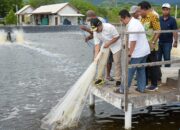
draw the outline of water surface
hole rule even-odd
[[[0,130],[40,130],[40,121],[50,110],[63,97],[66,92],[86,69],[92,60],[92,47],[87,45],[84,41],[81,32],[59,32],[57,33],[31,33],[25,34],[25,40],[24,44],[15,44],[15,43],[0,45],[0,72],[1,76],[0,81]],[[140,110],[135,110],[133,117],[133,130],[179,130],[180,126],[180,104],[175,103],[170,105],[154,106],[152,110],[148,108],[144,108]],[[74,128],[71,130],[123,130],[124,117],[123,112],[97,98],[96,103],[96,107],[95,111],[91,111],[88,107],[88,105],[84,108],[79,128]]]

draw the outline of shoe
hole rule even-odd
[[[120,81],[116,81],[116,87],[118,87],[122,84],[121,83]]]
[[[95,81],[95,85],[102,85],[104,82],[104,80],[102,79],[98,79]]]
[[[140,93],[146,93],[144,91],[140,91],[137,87],[135,90]]]
[[[146,89],[149,91],[154,91],[158,90],[158,87],[156,86],[152,86],[154,85],[150,86]]]
[[[106,77],[106,80],[110,81],[114,81],[115,80],[111,77]]]

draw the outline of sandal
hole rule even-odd
[[[106,80],[113,81],[115,80],[111,77],[106,77]]]
[[[104,80],[102,79],[97,79],[94,84],[97,85],[103,85],[104,84]]]

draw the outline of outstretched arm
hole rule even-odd
[[[116,37],[109,41],[105,43],[104,48],[109,48],[109,46],[115,43],[120,37],[119,35],[118,37]]]

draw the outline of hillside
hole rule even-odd
[[[136,4],[142,1],[142,0],[85,0],[83,1],[87,1],[93,3],[94,5],[109,4],[110,3],[111,5],[114,1],[115,4],[116,2],[117,1],[117,4],[125,4],[129,3],[130,4]],[[173,5],[178,4],[180,7],[180,0],[146,0],[149,1],[151,4],[160,5],[167,2]],[[70,0],[57,0],[57,2],[67,2]],[[24,0],[24,2],[28,2],[30,0]]]
[[[88,1],[93,2],[93,4],[97,5],[110,3],[114,2],[115,4],[116,2],[117,1],[117,4],[127,3],[136,4],[142,1],[143,0],[87,0]],[[180,0],[146,0],[148,1],[152,4],[160,5],[167,2],[173,5],[176,4],[180,5]]]

